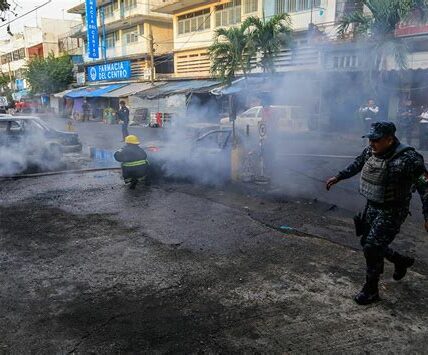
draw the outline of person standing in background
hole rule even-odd
[[[123,140],[121,141],[125,141],[125,139],[128,135],[129,136],[128,128],[129,122],[129,110],[126,106],[126,104],[124,100],[120,101],[120,108],[117,114],[118,115],[118,119],[122,122],[122,132]]]
[[[360,116],[362,118],[364,125],[364,132],[368,132],[370,128],[372,123],[377,122],[379,119],[379,108],[375,103],[374,99],[369,99],[366,105],[361,106],[359,110]]]
[[[416,124],[417,118],[417,114],[415,109],[412,104],[412,100],[408,99],[403,101],[398,110],[397,117],[397,123],[399,135],[400,139],[406,138],[407,145],[412,145],[412,137],[414,128]]]
[[[88,103],[86,99],[84,99],[84,101],[82,105],[83,115],[83,121],[89,121],[90,118],[91,108],[90,104]]]

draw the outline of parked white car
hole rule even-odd
[[[308,118],[303,107],[299,106],[270,106],[270,110],[272,117],[278,121],[278,127],[281,131],[296,132],[301,132],[308,131]],[[235,121],[235,127],[239,130],[246,130],[248,125],[251,132],[258,127],[258,125],[262,118],[262,106],[255,106],[245,111],[238,115]],[[233,124],[229,121],[229,117],[225,117],[220,120],[221,126],[230,126]]]

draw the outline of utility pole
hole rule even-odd
[[[14,85],[12,81],[12,75],[11,70],[10,61],[8,58],[8,72],[9,78],[11,89],[12,90],[14,89]],[[10,55],[12,55],[11,53]]]
[[[102,28],[102,45],[101,43],[102,49],[102,55],[105,63],[107,59],[106,39],[106,33],[105,20],[105,16],[104,7],[101,7],[100,10],[100,16]]]
[[[150,62],[150,76],[151,82],[153,85],[154,81],[155,68],[154,57],[154,42],[152,28],[151,24],[149,24],[149,42]]]

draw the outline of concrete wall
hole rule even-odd
[[[155,55],[163,54],[172,52],[173,48],[173,32],[172,23],[170,24],[156,22],[152,24],[152,29],[155,46]],[[148,34],[149,32],[148,25],[146,22],[145,26],[145,33]],[[146,30],[147,26],[147,32]]]
[[[317,25],[325,25],[329,24],[331,26],[334,22],[336,18],[336,0],[321,0],[320,8],[314,8],[312,12],[312,22]],[[301,11],[292,13],[288,13],[291,17],[293,29],[297,31],[308,30],[308,25],[311,21],[311,10]],[[275,13],[275,0],[271,0],[269,1],[264,1],[264,11],[266,17],[272,17]]]

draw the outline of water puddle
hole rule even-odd
[[[120,163],[115,160],[114,157],[114,152],[109,150],[101,149],[94,147],[90,147],[89,151],[90,153],[90,157],[91,159],[89,163],[89,167],[94,168],[116,167],[120,167]]]

